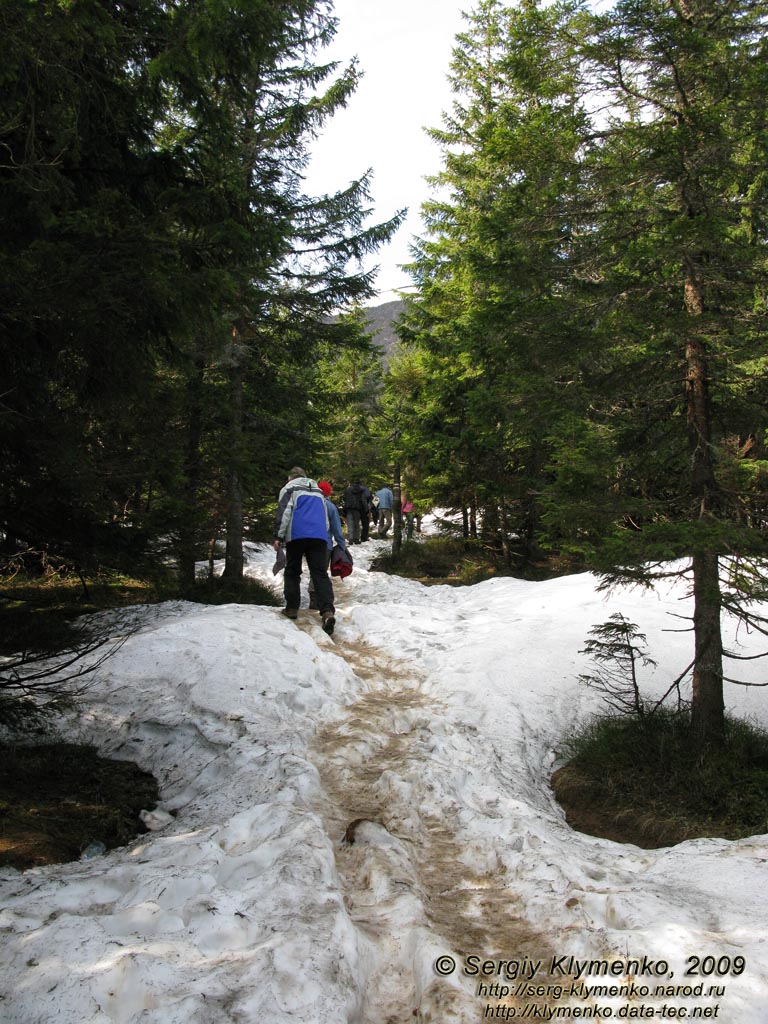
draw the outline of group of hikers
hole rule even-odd
[[[346,552],[348,546],[368,541],[372,524],[376,526],[378,537],[385,539],[392,525],[395,500],[393,488],[385,485],[374,493],[357,478],[344,491],[341,511],[331,499],[332,487],[326,480],[316,481],[308,477],[303,469],[297,466],[289,471],[286,483],[279,493],[273,544],[279,554],[284,547],[284,616],[296,620],[301,601],[300,584],[303,558],[306,558],[310,576],[310,607],[319,610],[324,631],[331,636],[335,626],[335,613],[333,589],[328,571],[335,546]],[[404,495],[400,503],[408,540],[412,537],[416,518],[413,502]],[[347,535],[345,540],[342,528],[342,515],[346,523]]]
[[[348,539],[350,544],[365,543],[369,538],[371,525],[376,527],[378,538],[385,538],[392,526],[395,500],[393,488],[386,485],[373,493],[360,479],[357,479],[344,490],[342,512],[347,525]],[[401,496],[401,513],[405,522],[407,540],[412,538],[417,518],[414,505],[408,496],[403,492]]]
[[[347,526],[349,544],[358,544],[368,541],[371,524],[377,527],[378,537],[386,537],[392,522],[392,514],[394,503],[393,490],[386,485],[374,493],[358,479],[345,489],[343,496],[343,511]]]

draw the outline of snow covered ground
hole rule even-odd
[[[576,680],[589,666],[579,651],[591,627],[620,609],[645,632],[658,667],[645,678],[648,691],[659,692],[690,661],[690,635],[667,631],[688,604],[680,592],[619,592],[606,601],[588,574],[537,583],[497,578],[470,588],[430,587],[367,570],[376,542],[355,548],[356,572],[336,587],[338,616],[334,637],[324,635],[315,612],[301,611],[297,626],[271,608],[174,603],[148,610],[146,625],[102,669],[72,734],[96,742],[105,754],[136,760],[160,779],[162,803],[148,820],[155,830],[98,859],[25,871],[0,870],[0,1020],[5,1024],[393,1024],[510,1019],[717,1019],[728,1024],[765,1024],[768,1020],[768,834],[739,842],[700,840],[653,852],[581,835],[570,829],[548,786],[562,736],[599,707],[599,697]],[[768,724],[766,690],[730,688],[728,706]],[[272,548],[253,546],[247,571],[271,582]],[[744,662],[759,680],[763,662]]]

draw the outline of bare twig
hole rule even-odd
[[[37,723],[56,710],[69,705],[86,691],[93,675],[140,628],[137,624],[115,637],[115,626],[111,626],[88,636],[82,630],[80,639],[55,653],[27,650],[16,656],[0,659],[0,724],[13,729],[28,722]],[[95,659],[89,657],[99,651]]]

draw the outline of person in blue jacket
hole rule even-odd
[[[318,481],[318,486],[325,496],[329,519],[329,528],[327,544],[327,550],[326,571],[330,564],[333,549],[336,544],[340,545],[342,549],[347,550],[346,544],[342,530],[341,518],[337,506],[331,501],[332,487],[328,481]],[[313,582],[310,577],[309,592],[309,609],[318,609],[317,599]]]
[[[329,525],[329,513],[325,496],[314,480],[310,479],[300,467],[293,467],[289,472],[286,484],[280,491],[274,533],[274,546],[277,551],[281,543],[285,543],[286,561],[284,577],[285,615],[291,619],[296,619],[300,605],[300,583],[303,559],[306,559],[316,595],[324,631],[330,635],[334,631],[335,615],[333,588],[327,569],[327,560]]]

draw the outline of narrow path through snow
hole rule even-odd
[[[319,727],[312,750],[326,797],[323,815],[334,848],[348,912],[359,932],[365,976],[362,1024],[401,1024],[406,1020],[445,1022],[473,1019],[479,1010],[475,987],[450,982],[424,970],[423,944],[433,944],[436,955],[451,953],[465,956],[482,949],[489,958],[502,958],[514,949],[516,956],[552,956],[548,941],[528,924],[518,899],[511,895],[502,865],[497,872],[478,872],[465,863],[455,821],[429,799],[431,786],[414,786],[413,775],[435,749],[431,723],[441,715],[441,703],[425,691],[423,674],[407,661],[400,661],[342,629],[334,636],[334,648],[362,682],[365,690],[338,718]],[[316,636],[315,617],[301,613],[298,627]],[[336,598],[341,612],[349,599],[342,594]],[[498,1000],[498,1005],[517,1005],[511,1000]]]

